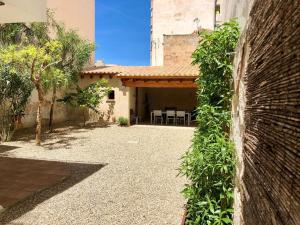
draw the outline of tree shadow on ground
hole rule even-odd
[[[64,163],[69,170],[71,175],[64,180],[57,184],[53,186],[40,191],[39,190],[35,193],[29,197],[20,201],[14,205],[6,209],[4,212],[0,213],[0,224],[15,224],[20,225],[23,223],[15,223],[11,221],[17,219],[28,212],[34,209],[38,205],[54,196],[59,194],[79,183],[88,177],[92,175],[108,164],[95,164],[73,163]],[[76,201],[76,199],[73,200]]]
[[[12,146],[0,144],[0,154],[3,153],[7,152],[8,151],[14,150],[18,148],[19,148],[21,147],[13,146]]]
[[[71,147],[73,142],[79,139],[83,139],[83,137],[75,137],[71,135],[73,134],[80,133],[84,133],[90,130],[93,130],[97,128],[108,128],[110,125],[102,125],[98,123],[90,123],[85,126],[81,126],[74,122],[65,122],[54,126],[53,132],[49,132],[48,130],[44,129],[42,136],[42,146],[47,150],[51,150],[61,148],[67,149]],[[28,128],[16,131],[12,141],[16,141],[27,142],[25,143],[31,142],[35,140],[35,135],[34,128]]]

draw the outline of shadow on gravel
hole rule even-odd
[[[73,142],[79,139],[83,139],[84,138],[70,136],[75,133],[83,133],[87,131],[96,129],[97,128],[108,128],[110,125],[99,125],[99,123],[90,123],[83,127],[74,122],[64,122],[66,123],[59,124],[55,126],[53,132],[50,132],[44,129],[42,136],[42,145],[46,150],[50,150],[59,148],[63,148],[67,149],[70,148]],[[35,128],[25,128],[27,129],[22,129],[15,132],[12,142],[13,141],[29,142],[35,140],[35,132],[34,134]],[[0,151],[1,154],[1,148]]]
[[[6,177],[6,180],[0,181],[0,188],[7,192],[8,196],[20,196],[25,193],[24,197],[21,199],[14,199],[15,202],[10,202],[5,208],[5,201],[7,201],[7,196],[2,194],[2,203],[0,194],[0,209],[3,205],[5,209],[0,215],[0,225],[11,224],[17,224],[19,223],[9,223],[35,208],[36,206],[52,197],[65,191],[93,174],[103,168],[107,164],[94,164],[72,163],[68,163],[48,161],[25,159],[18,159],[6,158],[7,160],[2,163],[2,167],[13,164],[8,160],[16,160],[15,165],[20,165],[19,161],[25,160],[29,161],[30,164],[19,166],[19,170],[26,168],[31,164],[32,165],[36,164],[39,166],[31,166],[30,171],[26,170],[22,177],[19,176],[20,172],[16,167],[11,166],[12,173],[9,169],[4,171],[0,171],[2,176]],[[49,182],[49,178],[54,177],[53,181]],[[20,185],[24,185],[25,182],[25,187],[21,189]],[[19,177],[16,181],[15,177]],[[77,199],[73,199],[74,203]],[[1,159],[5,161],[5,158]],[[0,168],[1,166],[1,160],[0,162]],[[60,168],[58,171],[57,167]]]
[[[21,147],[14,146],[4,145],[0,144],[0,154],[5,152],[20,148]]]

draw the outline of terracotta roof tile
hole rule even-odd
[[[199,69],[198,66],[195,66],[189,65],[187,66],[112,66],[100,67],[88,69],[82,72],[82,74],[97,74],[110,75],[114,75],[117,77],[123,78],[128,77],[197,77],[199,73]]]

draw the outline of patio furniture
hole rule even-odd
[[[168,124],[170,120],[173,120],[173,124],[177,123],[176,122],[176,111],[174,110],[167,110],[166,113],[166,124]]]
[[[162,110],[154,110],[153,113],[154,118],[154,122],[156,125],[159,118],[162,125],[163,122],[163,119]],[[151,122],[152,124],[152,121]]]
[[[192,114],[189,112],[185,112],[185,116],[187,119],[187,125],[190,126],[191,122]],[[154,111],[151,111],[150,116],[150,121],[152,125],[154,121],[155,123]],[[167,115],[166,111],[158,110],[156,111],[161,111],[162,119],[166,118],[166,113]]]
[[[192,117],[190,112],[186,112],[185,114],[187,117],[187,125],[190,126],[191,122],[191,117]]]
[[[130,122],[133,123],[138,124],[142,122],[142,118],[140,116],[136,115],[133,109],[130,109]]]
[[[182,120],[184,125],[185,125],[186,121],[186,112],[184,111],[177,111],[176,114],[176,123],[177,125],[179,121],[179,124]]]

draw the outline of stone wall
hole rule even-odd
[[[233,101],[233,123],[232,136],[235,142],[237,150],[238,162],[235,197],[235,207],[234,224],[245,224],[249,225],[282,224],[295,225],[300,223],[300,215],[299,211],[300,205],[300,158],[299,154],[300,146],[300,35],[300,0],[263,0],[256,0],[250,8],[243,8],[239,10],[251,10],[240,41],[235,62],[235,95]]]
[[[190,65],[192,62],[192,53],[194,52],[198,45],[199,41],[199,36],[195,33],[191,34],[183,35],[164,35],[164,64],[165,66],[176,65]]]
[[[213,30],[214,26],[215,10],[215,0],[152,0],[151,3],[151,66],[163,66],[164,48],[164,41],[163,35],[167,35],[190,34],[199,29],[200,28]]]

